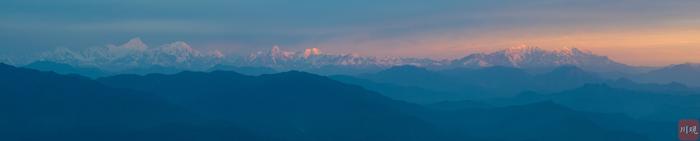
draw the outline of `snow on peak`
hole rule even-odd
[[[564,47],[562,48],[556,49],[552,52],[558,53],[559,55],[568,56],[578,55],[585,54],[594,54],[590,51],[584,50],[577,49],[579,48],[568,47]]]
[[[120,47],[125,48],[133,49],[138,50],[145,50],[149,47],[138,37],[130,39],[127,43],[121,45]]]
[[[103,47],[90,48],[80,51],[73,51],[66,49],[58,49],[54,51],[44,53],[41,59],[60,63],[64,63],[79,66],[92,66],[111,71],[117,71],[155,66],[180,68],[190,70],[200,70],[214,65],[222,59],[223,54],[219,52],[209,53],[203,53],[193,48],[185,42],[179,41],[163,45],[156,48],[150,48],[138,38],[134,38],[126,43],[118,46],[110,45]]]
[[[270,51],[272,56],[276,58],[282,58],[287,59],[292,57],[297,53],[295,52],[281,50],[279,46],[274,46]]]
[[[185,42],[181,41],[177,41],[172,43],[164,45],[159,49],[161,50],[154,53],[160,53],[174,57],[175,57],[175,62],[179,63],[183,63],[184,62],[189,61],[197,57],[199,57],[206,56],[199,51],[194,49],[191,46]]]
[[[523,45],[519,45],[521,46],[517,46],[505,49],[506,50],[502,51],[507,58],[513,67],[514,66],[520,66],[521,62],[523,62],[527,59],[528,59],[532,56],[541,56],[541,54],[543,54],[547,53],[547,51],[535,46]],[[480,64],[488,64],[481,61],[480,60]]]
[[[261,51],[250,54],[248,58],[244,60],[246,65],[263,66],[279,69],[289,69],[291,68],[298,69],[319,68],[325,66],[344,66],[367,67],[374,67],[381,66],[385,67],[406,64],[416,64],[420,66],[435,65],[438,61],[428,59],[406,58],[380,57],[364,57],[354,53],[338,54],[326,54],[317,48],[308,48],[297,51],[284,51],[277,46],[274,46],[269,52]],[[443,64],[448,62],[439,62]]]
[[[279,46],[275,45],[270,49],[271,54],[272,53],[276,53],[281,52],[281,50]]]
[[[263,51],[259,51],[255,53],[251,53],[247,59],[248,62],[252,64],[279,64],[294,59],[296,52],[290,52],[282,50],[279,46],[275,45],[270,50],[265,52]]]
[[[483,53],[473,54],[460,59],[451,61],[453,65],[461,66],[474,67],[501,66],[521,68],[549,68],[567,65],[571,65],[583,68],[598,69],[604,69],[608,68],[613,69],[623,69],[627,66],[613,61],[604,56],[596,55],[589,51],[585,51],[575,48],[567,47],[559,49],[550,50],[546,50],[538,47],[525,45],[520,45],[492,53]]]
[[[222,58],[226,56],[219,50],[214,50],[209,53],[211,54],[217,58]]]
[[[479,53],[470,55],[460,59],[452,60],[436,60],[420,58],[382,57],[367,57],[351,53],[347,54],[327,54],[316,48],[310,48],[294,51],[286,51],[276,45],[269,49],[251,53],[248,57],[242,56],[227,57],[220,50],[200,51],[183,41],[178,41],[153,48],[149,48],[140,38],[133,38],[126,43],[118,46],[113,45],[100,48],[92,48],[81,51],[72,51],[68,49],[58,49],[43,56],[45,60],[80,66],[87,65],[102,68],[107,70],[126,69],[154,66],[171,67],[190,70],[202,70],[226,61],[230,65],[253,66],[263,66],[278,69],[298,69],[319,68],[326,66],[385,67],[404,65],[447,67],[478,67],[501,66],[521,68],[547,68],[565,65],[573,65],[583,68],[623,68],[624,65],[613,61],[604,56],[595,55],[590,52],[568,47],[551,50],[546,50],[535,46],[525,45],[516,46],[491,53]]]
[[[185,42],[181,41],[177,41],[172,43],[171,43],[164,46],[163,47],[166,51],[179,52],[198,52],[190,46],[190,45]]]
[[[304,53],[304,57],[307,58],[309,58],[307,57],[314,55],[312,56],[320,55],[321,53],[319,49],[317,48],[308,48],[306,49],[305,49]]]

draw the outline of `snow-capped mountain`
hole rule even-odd
[[[280,70],[290,70],[292,69],[303,70],[315,69],[330,66],[337,67],[353,67],[360,68],[364,67],[385,68],[400,65],[411,65],[427,67],[445,65],[449,61],[437,61],[429,59],[389,57],[365,57],[354,54],[330,54],[321,52],[319,48],[309,48],[302,51],[286,51],[277,46],[265,51],[260,51],[252,53],[246,57],[228,56],[219,51],[200,51],[191,47],[189,44],[179,41],[153,48],[144,43],[140,38],[134,38],[121,45],[108,45],[104,47],[92,48],[80,51],[75,51],[65,48],[58,48],[49,52],[42,53],[39,60],[68,64],[76,66],[93,67],[116,72],[133,69],[140,69],[152,67],[159,67],[174,68],[184,70],[205,70],[217,65],[248,66],[259,66],[273,68]]]
[[[311,70],[325,68],[346,69],[361,69],[366,68],[383,69],[395,66],[408,65],[430,68],[446,68],[465,67],[474,68],[496,66],[501,66],[528,69],[545,69],[568,65],[572,65],[586,70],[597,71],[614,71],[625,72],[635,68],[611,60],[604,56],[595,55],[589,51],[585,51],[574,48],[565,48],[554,50],[546,50],[531,46],[519,46],[491,53],[478,53],[469,55],[463,58],[452,60],[437,60],[422,58],[380,57],[370,57],[353,54],[335,54],[325,53],[317,48],[309,48],[297,51],[286,51],[276,45],[268,50],[253,52],[246,56],[229,56],[215,50],[211,51],[200,51],[181,41],[174,42],[156,47],[150,47],[138,38],[134,38],[121,45],[109,45],[104,47],[92,48],[80,51],[75,51],[64,48],[59,48],[53,51],[41,54],[41,60],[86,67],[93,67],[116,72],[133,69],[141,69],[154,67],[184,70],[206,70],[217,65],[266,67],[281,70]]]
[[[469,55],[460,59],[453,60],[450,65],[453,67],[469,67],[474,68],[479,67],[500,66],[529,69],[543,69],[569,65],[579,67],[587,70],[598,71],[628,71],[632,67],[614,61],[605,56],[596,55],[589,51],[585,51],[575,48],[564,48],[553,50],[547,50],[532,46],[522,45],[491,53],[478,53]]]
[[[330,54],[322,53],[320,49],[316,48],[309,48],[299,52],[285,51],[276,46],[267,51],[259,51],[251,54],[240,64],[252,66],[262,66],[280,69],[311,69],[329,66],[352,67],[374,67],[387,68],[392,66],[407,65],[411,65],[427,67],[442,65],[446,65],[448,61],[438,61],[429,59],[413,58],[385,57],[366,57],[355,54]]]
[[[206,52],[202,52],[193,48],[185,42],[179,41],[154,48],[150,48],[149,46],[142,42],[140,38],[135,38],[121,45],[109,45],[105,47],[91,48],[81,51],[75,51],[64,48],[59,48],[53,51],[41,54],[41,60],[63,63],[78,66],[85,66],[96,67],[107,70],[114,71],[119,71],[138,68],[146,68],[155,66],[162,67],[169,67],[190,70],[203,70],[220,63],[224,57],[222,53],[217,51]]]

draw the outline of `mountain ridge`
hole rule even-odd
[[[567,47],[553,50],[547,50],[534,46],[523,45],[508,48],[490,53],[473,53],[461,58],[449,60],[440,60],[424,58],[398,57],[381,57],[361,56],[353,53],[337,54],[326,53],[318,48],[309,48],[298,51],[287,51],[278,46],[274,46],[268,50],[257,51],[250,53],[246,56],[228,55],[216,50],[203,51],[192,47],[184,41],[178,41],[152,48],[145,43],[139,38],[134,38],[121,45],[109,45],[105,47],[90,48],[82,51],[74,51],[64,48],[58,48],[53,51],[45,52],[40,55],[41,60],[51,61],[78,66],[94,67],[115,72],[128,69],[143,68],[156,65],[166,67],[170,67],[185,70],[206,70],[217,65],[225,65],[247,67],[267,67],[279,70],[299,70],[329,72],[328,68],[335,68],[339,70],[351,68],[359,71],[368,72],[389,68],[393,66],[411,65],[434,69],[457,68],[461,67],[472,68],[480,68],[494,66],[500,66],[527,69],[551,69],[566,65],[573,65],[589,71],[604,72],[613,72],[636,73],[643,71],[643,69],[619,63],[604,56],[597,55],[590,51]]]
[[[607,72],[613,72],[617,71],[622,72],[627,72],[634,71],[633,67],[620,63],[614,61],[605,56],[596,55],[589,51],[584,51],[577,48],[564,47],[564,48],[552,50],[546,50],[535,46],[521,45],[490,53],[480,53],[472,54],[462,58],[451,61],[451,65],[455,66],[473,68],[480,68],[494,66],[501,66],[528,69],[540,69],[555,68],[561,66],[573,65],[590,71]]]
[[[24,121],[11,123],[31,123],[27,127],[0,126],[0,131],[13,131],[0,133],[0,138],[20,136],[30,140],[156,140],[160,139],[177,140],[261,140],[259,135],[272,139],[296,141],[311,140],[481,140],[485,139],[500,140],[528,139],[547,140],[602,140],[614,138],[645,140],[644,136],[616,128],[599,127],[596,123],[600,118],[592,114],[578,112],[554,103],[527,103],[521,106],[496,107],[473,105],[451,110],[436,110],[419,105],[392,99],[359,86],[340,82],[328,77],[297,71],[251,76],[229,71],[198,72],[186,71],[174,74],[156,74],[140,75],[126,74],[100,78],[95,80],[77,76],[69,76],[9,66],[0,65],[1,78],[0,101],[0,109],[28,108],[32,111],[47,111],[43,114],[64,113],[61,117],[27,115],[23,112],[7,114]],[[77,125],[68,124],[67,127],[78,126],[80,130],[59,130],[62,126],[46,123],[47,120],[35,118],[49,118],[59,123],[73,123],[71,119],[80,119]],[[46,132],[39,132],[30,125],[39,125],[50,127]],[[87,124],[108,125],[102,129],[89,126],[85,128],[79,125]],[[585,137],[569,139],[579,133],[589,133]],[[176,112],[158,108],[176,106]],[[407,66],[402,68],[422,71],[421,68]],[[83,115],[72,115],[73,111],[88,112]],[[58,104],[38,106],[45,101]],[[502,130],[507,126],[513,125],[515,130]],[[59,133],[71,133],[66,136],[52,136]],[[0,112],[11,112],[19,110],[0,110]],[[0,120],[0,125],[6,125],[5,120]],[[17,133],[6,137],[4,133]],[[503,133],[516,136],[499,136]],[[113,128],[122,129],[117,131],[107,130]],[[175,123],[163,123],[164,119]],[[628,121],[619,125],[630,125]],[[83,136],[89,132],[93,136]]]
[[[700,64],[687,63],[681,64],[673,65],[656,70],[630,77],[630,79],[643,82],[666,83],[681,83],[697,87],[700,87]]]

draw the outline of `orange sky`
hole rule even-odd
[[[0,32],[6,34],[0,34],[0,56],[7,55],[26,56],[58,47],[64,47],[77,50],[110,43],[116,43],[140,36],[150,44],[162,44],[174,41],[185,41],[197,48],[206,48],[241,54],[267,49],[274,45],[297,51],[307,48],[317,48],[330,53],[354,53],[371,56],[396,56],[442,58],[456,58],[477,52],[489,52],[523,44],[545,48],[575,47],[610,57],[620,62],[635,65],[657,66],[690,62],[700,63],[700,0],[532,0],[441,0],[361,1],[306,0],[297,2],[285,0],[236,0],[232,1],[208,0],[171,2],[165,1],[123,0],[105,2],[97,2],[86,0],[70,0],[35,2],[24,0],[15,0],[0,4]]]
[[[376,39],[359,35],[355,37],[351,37],[330,41],[326,43],[311,45],[321,48],[339,46],[346,46],[334,52],[357,52],[363,55],[378,56],[415,56],[433,58],[455,58],[478,52],[491,52],[510,47],[525,44],[532,46],[536,46],[547,49],[552,49],[566,47],[574,47],[591,51],[597,54],[608,56],[617,61],[631,65],[648,66],[659,66],[691,62],[700,63],[700,24],[693,25],[681,24],[658,24],[656,25],[620,27],[560,27],[554,28],[538,27],[520,28],[516,30],[512,29],[485,29],[481,31],[464,31],[461,35],[454,32],[432,33],[409,37],[385,38]]]

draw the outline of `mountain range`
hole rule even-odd
[[[413,66],[398,66],[375,73],[370,73],[359,75],[333,75],[329,77],[342,82],[358,85],[371,90],[379,92],[392,98],[417,103],[433,103],[465,99],[484,99],[514,97],[526,91],[540,93],[554,93],[579,87],[589,84],[604,84],[619,88],[653,92],[666,93],[672,95],[694,95],[699,94],[700,88],[685,83],[673,82],[664,83],[636,81],[637,77],[610,78],[595,72],[590,72],[574,66],[562,66],[543,73],[535,73],[522,69],[498,66],[482,68],[460,68],[440,70],[434,70]]]
[[[253,52],[246,56],[228,55],[216,50],[203,51],[193,48],[187,43],[179,41],[153,48],[147,45],[139,38],[135,38],[121,45],[109,45],[105,47],[90,48],[82,51],[75,51],[64,48],[59,48],[53,51],[42,53],[39,60],[49,61],[83,67],[91,67],[98,68],[112,72],[118,72],[131,69],[141,69],[153,66],[199,71],[208,69],[217,65],[260,67],[266,67],[278,70],[299,70],[327,74],[343,74],[342,70],[353,69],[355,73],[377,72],[377,71],[395,66],[410,65],[434,69],[457,68],[479,68],[495,66],[511,67],[529,70],[549,70],[561,66],[576,66],[588,71],[603,72],[638,73],[645,72],[649,68],[629,66],[612,60],[607,57],[594,54],[590,51],[586,51],[575,48],[565,48],[553,50],[547,50],[532,46],[522,45],[491,53],[475,53],[462,58],[450,60],[438,60],[423,58],[382,57],[368,57],[351,53],[345,54],[333,54],[325,53],[317,48],[310,48],[299,51],[286,51],[276,45],[269,50]]]
[[[700,86],[696,75],[700,70],[699,64],[682,64],[656,69],[645,67],[635,67],[616,62],[604,56],[596,55],[590,52],[574,48],[565,48],[552,51],[530,46],[519,46],[491,53],[478,53],[454,60],[439,60],[412,58],[365,57],[354,54],[327,54],[316,48],[310,48],[300,52],[285,51],[276,46],[267,51],[260,51],[252,53],[246,57],[226,55],[218,51],[200,51],[191,47],[187,43],[179,41],[154,48],[150,48],[137,37],[128,42],[118,46],[112,45],[102,48],[92,48],[82,51],[73,51],[66,49],[60,49],[50,52],[44,53],[39,61],[29,64],[24,67],[47,71],[53,71],[63,74],[71,73],[78,74],[94,78],[119,74],[148,74],[153,73],[172,74],[187,70],[198,71],[232,70],[254,75],[265,74],[282,71],[297,70],[326,75],[360,75],[376,73],[398,66],[414,66],[433,71],[441,71],[459,75],[459,70],[478,70],[487,68],[483,71],[499,71],[499,66],[503,72],[507,67],[526,71],[524,72],[514,72],[514,76],[524,73],[546,73],[567,66],[572,66],[587,72],[596,73],[597,77],[612,79],[626,78],[635,81],[649,83],[670,83],[674,82],[692,86]],[[576,82],[562,81],[562,83],[551,83],[558,85]],[[65,65],[73,66],[72,70]]]
[[[700,86],[700,64],[693,64],[688,63],[682,64],[674,65],[655,70],[635,76],[629,77],[638,81],[645,82],[668,83],[681,83],[696,86]]]
[[[585,70],[603,72],[626,72],[635,71],[635,68],[621,63],[616,62],[604,56],[596,55],[589,51],[585,51],[575,48],[569,48],[567,47],[550,51],[536,47],[524,45],[522,45],[491,53],[480,53],[469,55],[463,58],[451,61],[451,65],[455,66],[473,68],[477,68],[495,66],[500,66],[527,69],[549,69],[561,66],[576,66]]]
[[[171,134],[186,133],[198,130],[197,132],[222,132],[214,126],[203,127],[194,122],[183,123],[182,121],[189,121],[198,120],[195,115],[152,94],[123,89],[113,88],[84,77],[73,75],[61,75],[54,73],[22,68],[17,68],[0,63],[0,115],[0,140],[18,141],[25,140],[53,140],[57,141],[94,140],[106,140],[110,141],[129,140],[141,140],[178,139],[165,136],[156,136],[160,133]],[[256,139],[256,137],[236,128],[229,128],[230,137],[240,137],[240,139]],[[204,139],[206,135],[187,134],[179,137],[194,139],[200,138]],[[222,125],[217,127],[226,127],[230,125]]]
[[[42,54],[42,59],[17,67],[0,63],[0,116],[0,129],[0,140],[18,141],[25,140],[85,141],[92,140],[183,140],[248,140],[253,141],[372,140],[539,140],[544,141],[569,140],[675,140],[676,119],[700,117],[700,107],[694,102],[700,100],[700,64],[681,64],[652,70],[618,63],[606,57],[574,48],[549,50],[528,46],[515,47],[491,53],[479,53],[452,60],[438,60],[415,58],[367,57],[351,54],[326,54],[316,47],[298,51],[285,51],[276,46],[267,51],[258,51],[246,56],[230,56],[217,51],[199,51],[182,41],[151,48],[136,37],[125,44],[77,51],[60,49]]]
[[[42,53],[39,60],[50,61],[84,67],[94,67],[109,71],[116,72],[133,69],[146,68],[154,66],[169,67],[176,68],[182,70],[200,70],[207,69],[217,64],[220,64],[223,58],[223,54],[218,51],[203,52],[195,49],[185,42],[179,41],[152,48],[142,42],[140,38],[134,38],[123,44],[118,46],[114,45],[109,45],[105,47],[91,48],[80,51],[75,51],[65,48],[59,48],[53,51]]]
[[[1,114],[11,116],[0,116],[0,140],[57,140],[61,141],[104,140],[204,140],[208,141],[231,140],[269,140],[292,141],[329,140],[535,140],[549,141],[560,140],[632,140],[669,139],[665,131],[654,123],[634,119],[629,117],[576,111],[554,102],[548,101],[498,107],[485,106],[475,107],[464,106],[453,110],[444,110],[395,100],[355,85],[345,84],[323,76],[295,71],[252,76],[226,71],[202,72],[183,72],[175,74],[121,75],[101,78],[96,80],[73,75],[62,75],[51,72],[44,72],[0,64],[0,110]],[[652,134],[644,130],[655,130],[660,132]]]
[[[281,70],[305,70],[326,68],[335,66],[359,68],[384,68],[396,65],[416,65],[420,66],[431,65],[441,65],[440,62],[428,59],[406,58],[395,58],[387,57],[383,58],[371,57],[364,57],[354,54],[324,54],[317,48],[311,48],[299,52],[285,51],[276,46],[267,51],[260,51],[252,53],[246,57],[225,55],[219,51],[201,51],[193,48],[185,42],[179,41],[153,48],[151,48],[139,38],[135,38],[121,45],[109,45],[105,47],[92,48],[81,51],[75,51],[64,48],[59,48],[53,51],[41,53],[39,60],[49,61],[83,67],[94,67],[113,72],[119,72],[132,69],[148,68],[154,66],[180,69],[181,70],[206,70],[217,65],[265,67]]]
[[[90,68],[76,67],[66,64],[57,63],[48,61],[36,61],[22,67],[27,68],[43,71],[51,71],[60,74],[67,74],[80,75],[93,78],[106,76],[109,75],[108,73],[96,68]]]

